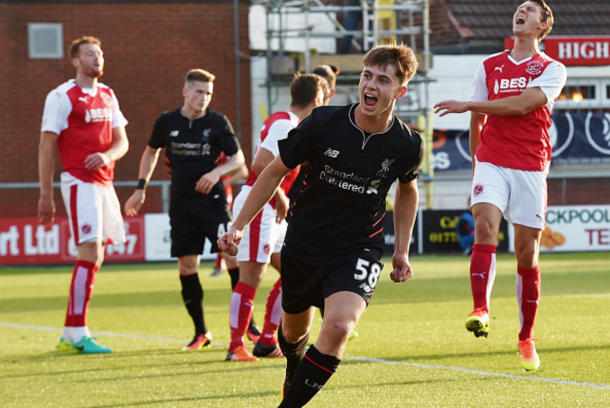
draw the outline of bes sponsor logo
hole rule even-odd
[[[516,78],[496,80],[494,86],[494,91],[496,94],[501,93],[512,92],[521,90],[525,89],[527,85],[531,80],[531,78],[521,77]]]
[[[110,110],[107,108],[95,108],[86,110],[85,117],[85,123],[110,121]]]

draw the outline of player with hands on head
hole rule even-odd
[[[210,345],[212,337],[205,324],[202,304],[204,293],[198,275],[198,268],[206,237],[212,244],[212,254],[219,251],[216,241],[228,228],[231,218],[221,177],[239,170],[245,164],[244,156],[229,120],[222,114],[208,108],[213,96],[215,75],[201,69],[192,69],[186,75],[183,89],[184,105],[176,110],[162,114],[155,123],[151,137],[143,152],[140,164],[138,186],[125,205],[125,213],[129,216],[135,216],[140,210],[145,200],[146,185],[151,178],[161,150],[165,148],[167,168],[172,178],[169,216],[171,228],[171,257],[177,257],[184,304],[195,326],[195,334],[192,341],[182,350],[196,350]],[[229,158],[224,164],[219,165],[221,152]]]
[[[236,254],[246,228],[275,193],[284,176],[306,160],[311,166],[303,192],[299,195],[292,209],[281,257],[282,268],[283,320],[278,331],[278,340],[287,363],[281,408],[296,408],[304,406],[323,386],[337,369],[349,336],[369,302],[382,272],[383,230],[387,193],[394,181],[398,180],[394,209],[396,238],[391,277],[394,282],[404,282],[412,276],[408,253],[419,200],[417,178],[424,151],[422,138],[393,114],[394,103],[406,94],[408,82],[416,72],[417,61],[412,50],[404,45],[389,44],[375,47],[364,56],[364,66],[359,85],[360,103],[345,106],[317,108],[279,143],[279,154],[259,176],[229,231],[219,239],[221,250]],[[314,315],[314,307],[324,307],[324,321],[317,341],[305,351]]]
[[[97,353],[108,353],[112,350],[97,343],[91,335],[87,324],[88,310],[97,274],[103,263],[106,243],[125,243],[125,231],[119,202],[113,187],[115,162],[125,155],[129,147],[125,129],[127,121],[120,110],[117,99],[112,89],[97,81],[104,71],[104,58],[100,40],[94,37],[85,36],[72,41],[69,52],[72,64],[76,70],[76,77],[62,84],[48,94],[45,102],[39,150],[39,165],[40,197],[38,207],[38,221],[45,226],[53,223],[55,212],[53,195],[54,151],[56,145],[62,162],[61,189],[63,199],[70,222],[71,232],[77,252],[76,262],[73,273],[64,328],[57,349],[61,352],[92,354]]]
[[[513,16],[514,45],[512,49],[492,55],[483,61],[476,72],[470,101],[443,101],[435,105],[436,111],[442,115],[471,111],[470,130],[470,146],[474,169],[471,196],[475,228],[475,235],[470,267],[470,275],[474,309],[466,322],[466,328],[477,337],[487,337],[489,330],[490,297],[496,273],[496,243],[502,215],[515,227],[514,243],[517,266],[516,290],[521,324],[518,345],[521,357],[521,366],[526,370],[537,370],[541,363],[534,345],[534,327],[540,298],[541,278],[538,261],[541,233],[544,228],[547,199],[547,177],[551,160],[552,146],[549,130],[552,124],[551,111],[565,84],[567,76],[565,67],[540,51],[539,42],[551,31],[554,21],[552,11],[544,0],[530,0],[519,5]]]

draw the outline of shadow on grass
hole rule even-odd
[[[479,352],[451,353],[410,356],[395,356],[390,358],[376,357],[359,357],[352,359],[347,355],[343,358],[342,365],[359,364],[365,362],[369,362],[365,359],[369,358],[373,360],[377,359],[390,362],[400,362],[418,364],[429,364],[431,361],[453,359],[482,358],[497,356],[512,356],[517,352],[515,347],[508,350],[483,351]],[[573,347],[551,348],[539,348],[539,352],[550,353],[583,352],[610,349],[610,344],[598,346],[583,346]],[[369,361],[372,363],[375,361]]]
[[[400,303],[404,304],[426,302],[442,302],[470,300],[471,296],[470,282],[468,276],[461,278],[450,278],[423,280],[414,279],[401,286],[391,282],[380,282],[375,292],[375,297],[372,304],[377,305],[392,303]],[[586,295],[610,293],[610,274],[606,271],[597,271],[595,272],[581,272],[573,274],[565,274],[555,273],[546,275],[542,272],[542,296],[571,295]],[[492,297],[514,297],[516,274],[514,276],[508,275],[496,276]]]
[[[240,406],[238,401],[245,399],[268,397],[277,397],[279,391],[267,391],[265,392],[241,393],[238,395],[226,395],[228,394],[206,396],[202,397],[177,398],[167,399],[161,399],[146,401],[133,402],[91,406],[90,408],[108,408],[127,407],[140,406],[153,405],[165,403],[184,403],[188,402],[192,403],[213,400],[213,401],[226,400],[235,400],[235,406]]]
[[[142,292],[107,294],[103,293],[98,294],[94,294],[92,304],[96,307],[110,308],[133,307],[143,307],[150,306],[154,307],[173,306],[181,305],[183,303],[179,290],[168,290],[166,291]],[[0,299],[0,313],[25,312],[59,310],[65,310],[68,297],[66,293],[59,296],[51,296],[31,298],[26,298]],[[230,288],[214,289],[205,288],[206,299],[224,299],[229,297]]]
[[[202,370],[200,374],[215,373],[229,373],[235,371],[245,372],[250,371],[254,372],[273,367],[271,359],[264,364],[253,364],[247,365],[224,361],[226,354],[226,348],[216,348],[194,353],[186,353],[180,350],[153,349],[125,352],[115,352],[108,354],[83,355],[79,354],[62,354],[55,352],[49,352],[39,355],[23,357],[19,356],[0,360],[2,364],[16,364],[20,365],[46,363],[79,363],[86,364],[92,360],[97,364],[109,364],[101,367],[86,367],[82,369],[78,369],[48,372],[39,372],[24,374],[8,374],[0,375],[0,379],[7,378],[29,378],[61,376],[77,374],[81,375],[89,373],[94,373],[98,374],[116,372],[123,372],[127,369],[157,369],[162,368],[166,370],[163,374],[129,376],[120,376],[121,380],[165,377],[177,375],[192,375],[192,372],[186,373],[168,373],[166,369],[197,368],[204,368],[211,365],[226,364],[224,369]],[[132,360],[143,356],[154,356],[156,363],[140,364],[134,365]],[[167,362],[166,358],[181,358],[190,356],[194,359],[187,361],[178,361],[174,360]],[[104,378],[96,377],[96,381],[115,381],[119,378]],[[90,379],[70,381],[76,383],[80,382],[87,383]],[[272,361],[286,361],[277,359]]]

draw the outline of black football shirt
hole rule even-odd
[[[305,181],[306,185],[293,206],[284,248],[294,257],[308,263],[323,262],[341,262],[357,251],[368,248],[382,254],[384,241],[383,226],[388,191],[395,180],[407,183],[417,178],[424,151],[422,137],[395,116],[391,125],[385,132],[370,134],[364,132],[355,124],[354,111],[357,104],[340,107],[321,107],[314,110],[311,115],[290,132],[288,138],[279,142],[280,156],[286,167],[293,168],[307,160],[311,166]]]
[[[170,205],[170,212],[182,209],[188,209],[195,212],[202,219],[213,222],[225,222],[230,219],[224,188],[221,181],[215,185],[209,194],[201,194],[195,190],[196,183],[203,175],[213,170],[219,164],[221,151],[230,156],[240,151],[240,146],[229,120],[222,114],[208,109],[203,117],[192,120],[184,116],[181,108],[174,111],[164,113],[157,120],[148,144],[152,149],[165,148],[167,169],[172,179]]]

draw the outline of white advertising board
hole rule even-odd
[[[610,205],[586,205],[584,206],[553,206],[547,208],[546,219],[546,228],[542,234],[540,252],[578,252],[601,251],[610,251]],[[514,252],[514,246],[512,237],[514,237],[514,229],[509,225],[510,245],[509,251]]]

